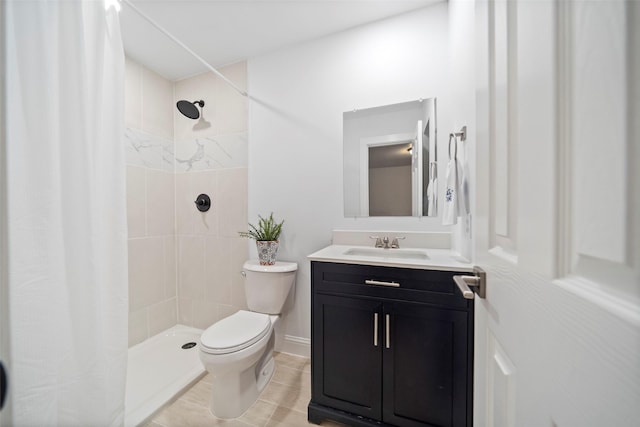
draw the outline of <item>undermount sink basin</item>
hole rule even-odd
[[[425,251],[412,249],[394,249],[372,248],[349,248],[344,253],[344,255],[353,256],[362,256],[379,258],[384,259],[389,259],[420,260],[427,260],[429,258]]]

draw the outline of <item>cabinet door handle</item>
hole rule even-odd
[[[394,282],[379,281],[370,279],[366,279],[364,284],[380,286],[395,287],[400,287],[400,283]]]
[[[374,313],[374,327],[373,344],[376,348],[378,345],[378,312]]]
[[[390,347],[390,318],[389,314],[387,314],[385,315],[386,331],[386,348],[389,349]]]

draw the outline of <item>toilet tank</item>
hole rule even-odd
[[[243,269],[245,277],[245,290],[248,309],[255,312],[270,314],[280,314],[294,281],[298,263],[292,262],[277,261],[274,265],[261,265],[257,259],[244,262]]]

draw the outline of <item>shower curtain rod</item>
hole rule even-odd
[[[169,38],[189,53],[211,71],[223,80],[240,94],[243,96],[248,97],[248,93],[241,89],[225,76],[222,74],[201,57],[179,40],[150,18],[142,12],[128,0],[120,0],[127,5],[143,18]]]

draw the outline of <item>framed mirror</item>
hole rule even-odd
[[[344,187],[344,217],[398,216],[437,216],[437,156],[436,97],[408,102],[352,111],[343,113]]]

